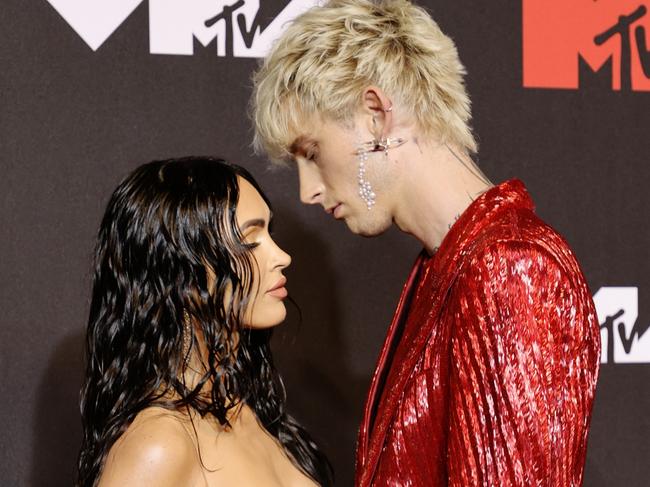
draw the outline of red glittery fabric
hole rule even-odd
[[[405,286],[373,377],[358,441],[356,483],[357,487],[382,486],[487,486],[579,486],[582,482],[589,424],[599,366],[600,346],[599,327],[592,299],[581,270],[566,242],[534,214],[533,204],[522,182],[512,179],[489,190],[472,203],[451,228],[434,257],[421,253]]]

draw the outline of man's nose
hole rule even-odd
[[[298,166],[300,193],[300,199],[303,204],[317,204],[322,203],[323,193],[324,189],[322,181],[318,173],[318,169],[314,167],[310,167],[305,163],[299,162]]]

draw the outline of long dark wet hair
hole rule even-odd
[[[187,412],[194,410],[203,416],[211,414],[224,426],[228,426],[229,411],[245,403],[252,408],[263,425],[279,442],[295,465],[319,484],[327,486],[333,483],[331,466],[303,428],[286,412],[284,386],[273,363],[269,342],[272,331],[247,329],[241,323],[251,291],[254,260],[251,255],[252,245],[244,243],[236,222],[236,211],[239,194],[238,175],[250,182],[269,205],[268,200],[250,174],[244,169],[219,159],[192,157],[147,163],[134,170],[117,188],[110,199],[99,230],[95,258],[94,279],[86,342],[87,369],[81,395],[83,441],[78,463],[77,487],[95,487],[110,448],[125,431],[140,411],[152,406]],[[198,350],[195,332],[200,334],[207,348],[207,357],[201,357],[205,371],[196,385],[187,386],[183,378],[188,364],[187,356]],[[184,333],[185,315],[191,316],[194,326]],[[208,398],[204,391],[206,386],[211,390]]]

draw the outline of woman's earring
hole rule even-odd
[[[183,347],[183,362],[185,367],[188,365],[190,357],[190,352],[192,340],[191,323],[190,319],[189,314],[187,310],[183,310],[183,335],[182,339]]]

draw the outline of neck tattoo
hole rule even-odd
[[[455,222],[460,218],[460,214],[456,214],[452,222],[450,222],[447,226],[448,231],[449,231]],[[439,246],[435,246],[432,250],[432,254],[433,254],[437,253],[440,247]]]
[[[452,222],[449,223],[447,228],[450,230],[454,223],[460,218],[460,214],[456,214]]]

